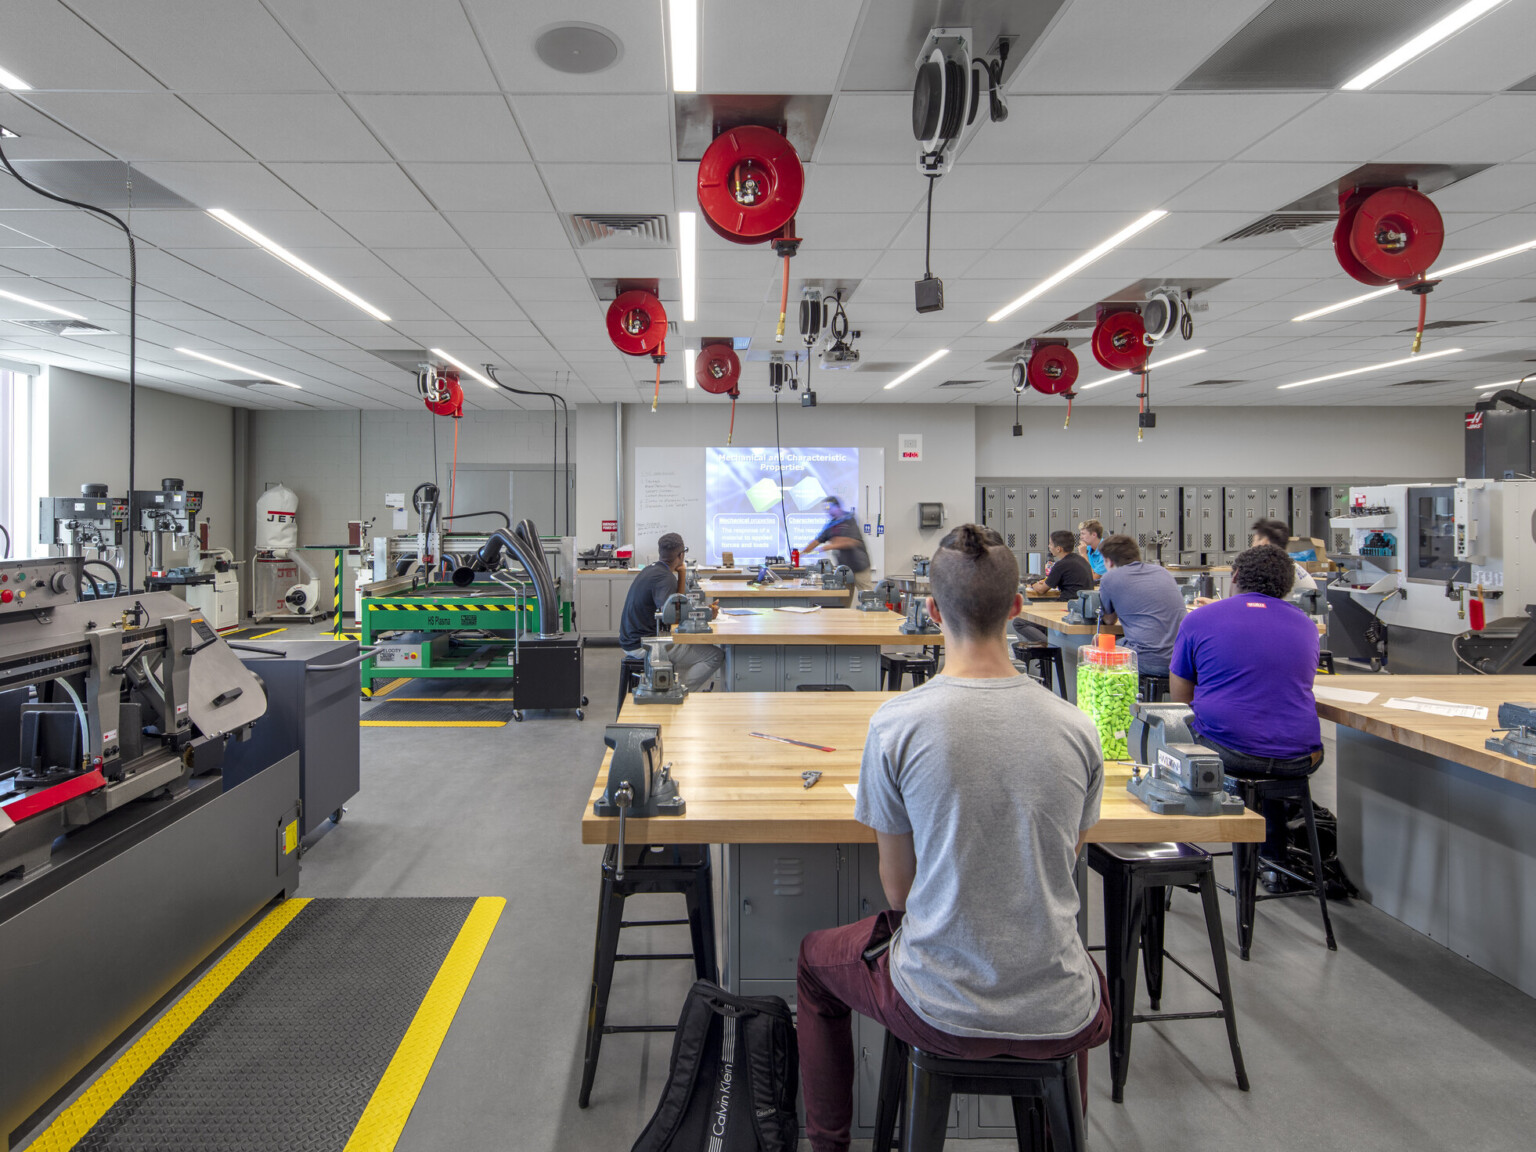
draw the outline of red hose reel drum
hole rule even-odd
[[[1041,344],[1033,348],[1026,370],[1026,381],[1031,388],[1045,395],[1058,395],[1070,392],[1078,377],[1079,367],[1075,354],[1065,345],[1055,344]]]
[[[804,171],[793,145],[779,132],[761,125],[744,125],[719,134],[707,148],[697,170],[697,199],[706,220],[718,235],[737,243],[756,244],[780,234],[795,216],[804,192]]]
[[[1441,253],[1445,236],[1443,218],[1429,197],[1411,187],[1391,187],[1376,189],[1352,189],[1341,198],[1341,213],[1334,237],[1335,252],[1343,269],[1356,280],[1375,287],[1397,283],[1402,286],[1421,280]]]
[[[666,312],[660,301],[649,292],[634,289],[619,294],[608,309],[606,319],[608,333],[614,345],[626,355],[639,356],[655,353],[664,343],[668,327]]]
[[[739,358],[731,346],[724,344],[711,344],[701,350],[695,365],[695,379],[700,388],[709,393],[721,395],[732,394],[737,391],[741,369]]]
[[[1145,330],[1141,314],[1133,308],[1112,311],[1101,311],[1091,337],[1091,348],[1095,358],[1106,369],[1116,372],[1140,372],[1152,351],[1143,342]]]
[[[463,401],[463,393],[457,373],[449,372],[440,374],[437,383],[438,399],[424,399],[425,407],[434,414],[456,418],[462,417]]]

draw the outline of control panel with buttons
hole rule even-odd
[[[46,557],[42,558],[0,561],[0,618],[22,613],[44,611],[77,601],[81,577],[82,559],[77,557]]]

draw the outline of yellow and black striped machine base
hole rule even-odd
[[[290,899],[275,907],[66,1108],[27,1148],[36,1152],[121,1152],[181,1148],[215,1152],[382,1152],[393,1150],[504,907],[502,898],[394,898],[390,899]]]

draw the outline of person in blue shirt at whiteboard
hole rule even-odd
[[[847,566],[853,574],[855,589],[868,590],[874,587],[871,563],[863,534],[854,514],[844,508],[836,495],[827,495],[822,502],[829,518],[821,533],[800,552],[805,555],[825,548],[833,552],[837,564]]]
[[[1090,518],[1079,525],[1079,546],[1077,551],[1087,559],[1095,577],[1102,577],[1106,570],[1105,561],[1099,549],[1105,531],[1100,520]]]

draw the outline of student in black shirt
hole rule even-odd
[[[1028,594],[1038,596],[1049,590],[1056,590],[1064,601],[1075,599],[1080,592],[1093,590],[1094,584],[1094,573],[1088,560],[1074,549],[1076,541],[1071,532],[1060,530],[1051,534],[1049,544],[1053,562],[1046,577],[1028,586]],[[1032,643],[1047,643],[1047,636],[1044,630],[1015,617],[1012,626],[1019,639]]]
[[[657,628],[666,631],[667,625],[657,625],[656,616],[671,595],[684,593],[686,580],[685,547],[683,539],[678,533],[666,533],[658,539],[658,561],[641,570],[631,584],[622,615],[619,641],[626,655],[637,658],[645,657],[643,638],[658,634]],[[700,644],[681,645],[673,643],[665,646],[664,656],[672,663],[679,681],[690,691],[701,689],[724,663],[724,652],[719,646]],[[718,602],[711,604],[711,619],[718,614]]]

